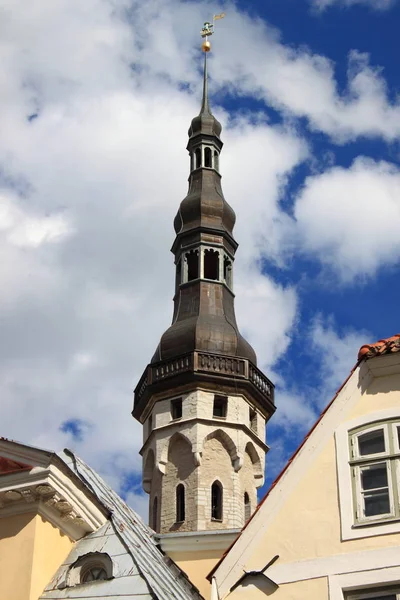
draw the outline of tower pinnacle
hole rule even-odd
[[[211,50],[208,38],[213,32],[213,24],[205,23],[202,30],[204,58],[203,94],[200,112],[191,122],[187,147],[191,159],[187,194],[180,204],[174,223],[176,236],[172,248],[176,268],[173,322],[163,334],[151,361],[145,370],[135,390],[133,415],[144,424],[143,467],[143,487],[150,495],[150,522],[155,530],[167,533],[183,531],[228,530],[242,527],[256,503],[256,488],[262,485],[264,476],[264,455],[267,450],[264,440],[264,425],[275,410],[273,385],[256,366],[256,353],[240,332],[235,318],[233,282],[233,266],[238,245],[233,236],[235,213],[224,197],[221,185],[220,156],[223,144],[220,138],[222,127],[211,111],[208,96],[207,53]]]

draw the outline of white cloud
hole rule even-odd
[[[297,228],[301,247],[326,265],[335,270],[343,281],[351,281],[357,277],[369,277],[374,275],[381,266],[396,264],[400,257],[400,239],[398,235],[398,225],[400,221],[400,170],[394,165],[383,161],[377,162],[364,157],[358,157],[350,168],[334,167],[321,174],[307,178],[303,187],[296,201],[294,214],[297,221]]]
[[[386,10],[393,6],[396,0],[310,0],[318,9],[323,10],[328,7],[337,4],[341,6],[348,7],[356,5],[364,5],[371,8],[375,10]]]
[[[334,394],[348,377],[351,370],[357,361],[358,351],[360,347],[373,337],[367,330],[358,331],[351,328],[347,328],[339,333],[332,316],[325,317],[321,315],[315,317],[311,327],[310,334],[312,346],[310,351],[317,352],[321,365],[318,375],[322,383],[319,394],[315,399],[319,407],[324,408],[332,398]]]
[[[160,5],[118,3],[118,10],[108,0],[31,2],[27,9],[22,1],[3,2],[0,89],[0,145],[1,185],[6,198],[0,219],[2,341],[0,366],[2,434],[53,450],[70,445],[118,488],[129,475],[140,473],[141,426],[130,417],[133,389],[172,316],[173,260],[169,250],[173,237],[172,219],[185,192],[188,164],[185,148],[188,123],[198,111],[200,79],[190,52],[185,51],[197,36],[205,6],[179,4],[196,33],[166,28],[171,19]],[[278,209],[279,191],[291,170],[307,156],[307,149],[294,130],[272,127],[262,119],[255,124],[244,118],[225,129],[222,167],[225,195],[238,212],[237,236],[241,244],[237,264],[238,319],[250,336],[265,366],[286,349],[297,308],[296,290],[277,285],[261,273],[262,259],[266,252],[278,255],[281,232],[290,222]],[[78,420],[82,424],[82,441],[59,429],[61,423]],[[183,81],[196,90],[196,96],[183,85]],[[226,123],[229,116],[216,109]]]

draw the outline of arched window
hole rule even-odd
[[[222,521],[223,513],[222,507],[223,505],[223,489],[221,484],[219,481],[215,481],[212,485],[211,490],[211,519],[217,521]]]
[[[201,149],[199,148],[197,148],[195,152],[195,167],[196,169],[201,167]]]
[[[181,259],[180,258],[176,265],[176,288],[177,290],[181,283],[182,276]]]
[[[205,158],[205,167],[210,168],[212,168],[212,152],[210,148],[206,146],[204,154]]]
[[[69,570],[67,578],[67,586],[72,587],[81,584],[91,583],[97,581],[113,579],[113,564],[109,554],[97,552],[92,552],[81,556],[72,564]]]
[[[251,515],[251,507],[249,495],[246,491],[244,494],[244,510],[245,522],[247,522]]]
[[[185,522],[185,488],[183,484],[179,484],[176,489],[176,522]]]
[[[153,530],[157,532],[157,530],[158,522],[157,524],[158,518],[158,499],[156,496],[153,501],[152,512],[152,526]]]
[[[209,249],[204,250],[204,278],[214,280],[219,280],[219,252],[215,250]]]
[[[226,256],[224,256],[224,278],[226,285],[230,288],[232,288],[232,263],[230,259]]]
[[[217,151],[214,151],[214,169],[218,171],[219,169],[219,155]]]
[[[187,281],[191,281],[199,277],[199,254],[198,250],[192,250],[186,254],[187,270]]]

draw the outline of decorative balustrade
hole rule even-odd
[[[188,372],[220,375],[224,377],[243,380],[247,380],[253,384],[272,404],[274,400],[274,386],[264,374],[246,359],[242,358],[223,355],[212,354],[205,352],[194,352],[177,358],[149,365],[144,373],[137,386],[135,392],[135,405],[139,402],[149,386],[179,375]]]
[[[246,370],[248,360],[220,355],[196,352],[197,358],[197,370],[201,371],[226,374],[227,375],[239,377],[246,377]]]
[[[259,370],[255,367],[249,363],[249,380],[260,390],[264,393],[270,395],[273,399],[273,385],[265,375]]]
[[[150,367],[151,369],[151,379],[152,383],[162,380],[167,378],[193,369],[193,354],[188,354],[178,358],[168,361],[166,361]]]

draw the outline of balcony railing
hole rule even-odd
[[[196,351],[173,359],[153,364],[148,365],[139,382],[135,390],[135,405],[139,403],[148,386],[176,376],[186,372],[214,374],[218,374],[227,377],[250,381],[272,404],[274,400],[274,386],[264,374],[246,359],[238,357],[233,357],[208,353],[206,352]]]

